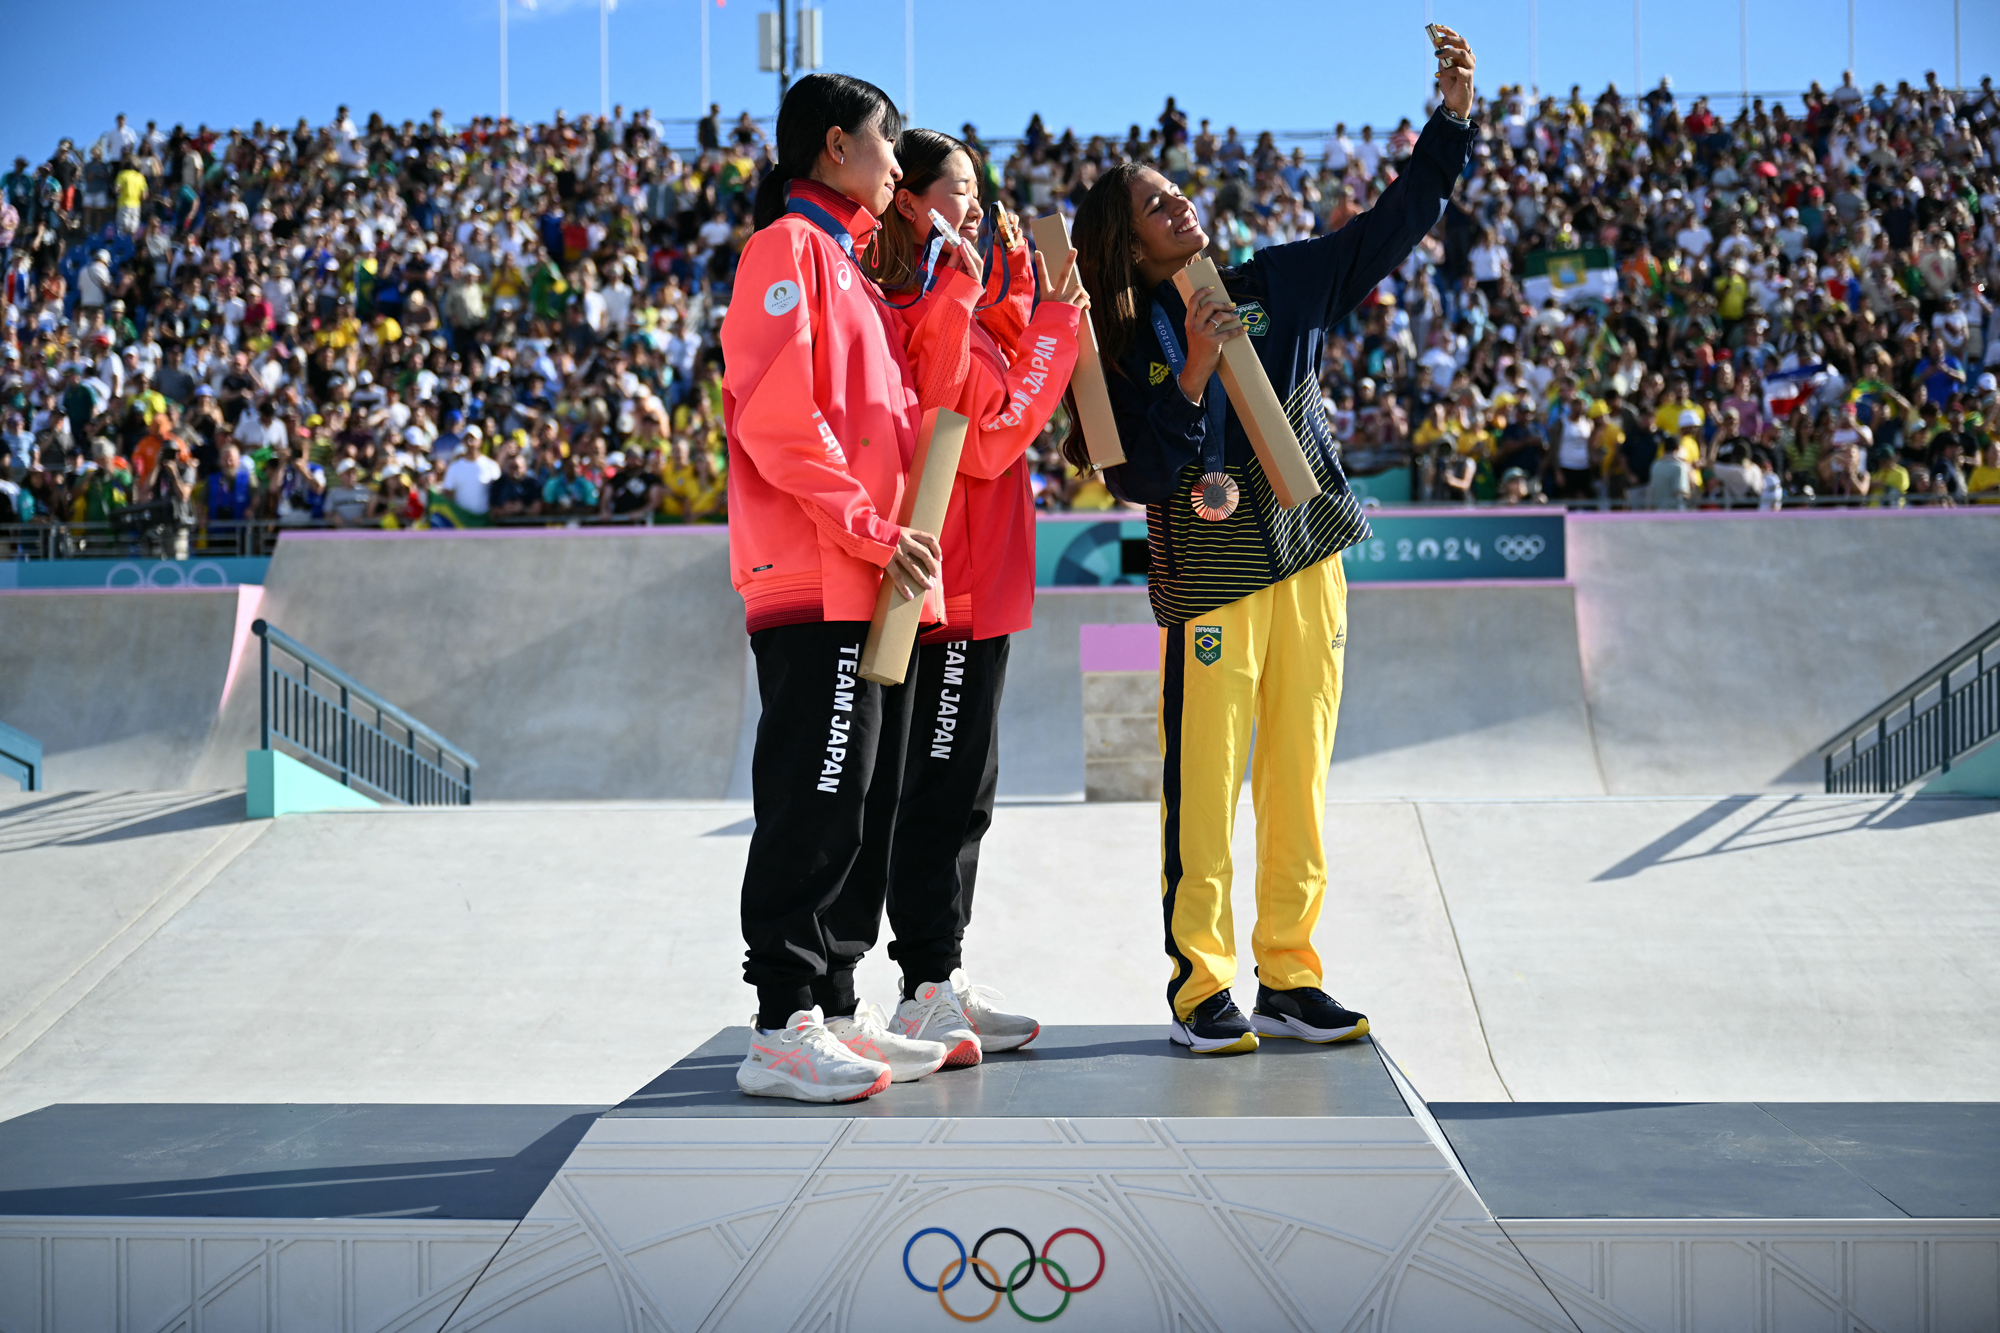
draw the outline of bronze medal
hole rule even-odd
[[[1239,502],[1240,492],[1236,480],[1224,472],[1205,473],[1193,489],[1192,502],[1196,514],[1204,520],[1215,522],[1226,520],[1235,512]]]

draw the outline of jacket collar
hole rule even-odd
[[[850,235],[857,251],[863,249],[879,223],[879,219],[856,201],[815,181],[807,179],[797,179],[789,183],[787,197],[809,200],[828,212]]]

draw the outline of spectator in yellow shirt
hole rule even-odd
[[[1910,475],[1893,450],[1881,448],[1877,452],[1868,490],[1870,507],[1904,507],[1911,484]]]
[[[1975,504],[2000,504],[2000,442],[1988,441],[1980,451],[1979,464],[1972,468],[1966,479],[1967,491]]]
[[[1655,413],[1654,422],[1656,431],[1670,433],[1686,427],[1685,417],[1689,413],[1693,414],[1692,426],[1698,431],[1705,419],[1701,407],[1690,398],[1688,380],[1678,377],[1671,382],[1668,392]]]
[[[126,235],[137,235],[141,225],[141,212],[148,188],[145,176],[136,169],[130,156],[122,158],[122,165],[113,182],[113,188],[117,205],[116,220],[119,232]]]
[[[718,467],[713,452],[707,447],[697,447],[684,434],[674,440],[670,456],[661,471],[664,493],[661,511],[670,520],[689,523],[726,520],[726,478],[724,470]]]

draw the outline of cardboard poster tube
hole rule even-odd
[[[1223,343],[1220,371],[1226,393],[1252,444],[1269,483],[1281,505],[1289,509],[1322,493],[1320,486],[1247,334]],[[1191,304],[1199,290],[1213,289],[1228,297],[1213,261],[1203,255],[1174,277],[1183,299]]]
[[[1078,326],[1079,351],[1070,386],[1092,464],[1101,469],[1126,462],[1114,416],[1090,312],[1086,311]],[[1043,254],[1053,281],[1074,251],[1070,241],[1068,219],[1059,213],[1036,218],[1031,225],[1037,250]]]
[[[936,536],[944,523],[968,427],[968,418],[948,409],[927,411],[910,470],[916,484],[906,487],[897,523]],[[924,596],[904,600],[887,570],[883,571],[876,607],[863,648],[860,671],[864,679],[887,686],[903,683],[921,625]]]

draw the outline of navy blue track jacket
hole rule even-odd
[[[1187,401],[1169,368],[1147,310],[1140,310],[1141,333],[1106,378],[1128,462],[1105,471],[1106,485],[1118,498],[1148,506],[1149,594],[1158,624],[1176,625],[1291,576],[1370,536],[1370,530],[1339,466],[1317,380],[1326,337],[1413,249],[1441,217],[1446,201],[1466,166],[1476,132],[1438,113],[1427,124],[1402,172],[1373,207],[1330,235],[1261,250],[1245,265],[1220,271],[1229,296],[1241,309],[1250,338],[1324,492],[1289,511],[1279,506],[1232,404],[1225,413],[1223,460],[1243,497],[1233,516],[1215,523],[1193,511],[1190,496],[1202,473],[1209,412]],[[1183,339],[1186,306],[1169,280],[1152,293]]]

